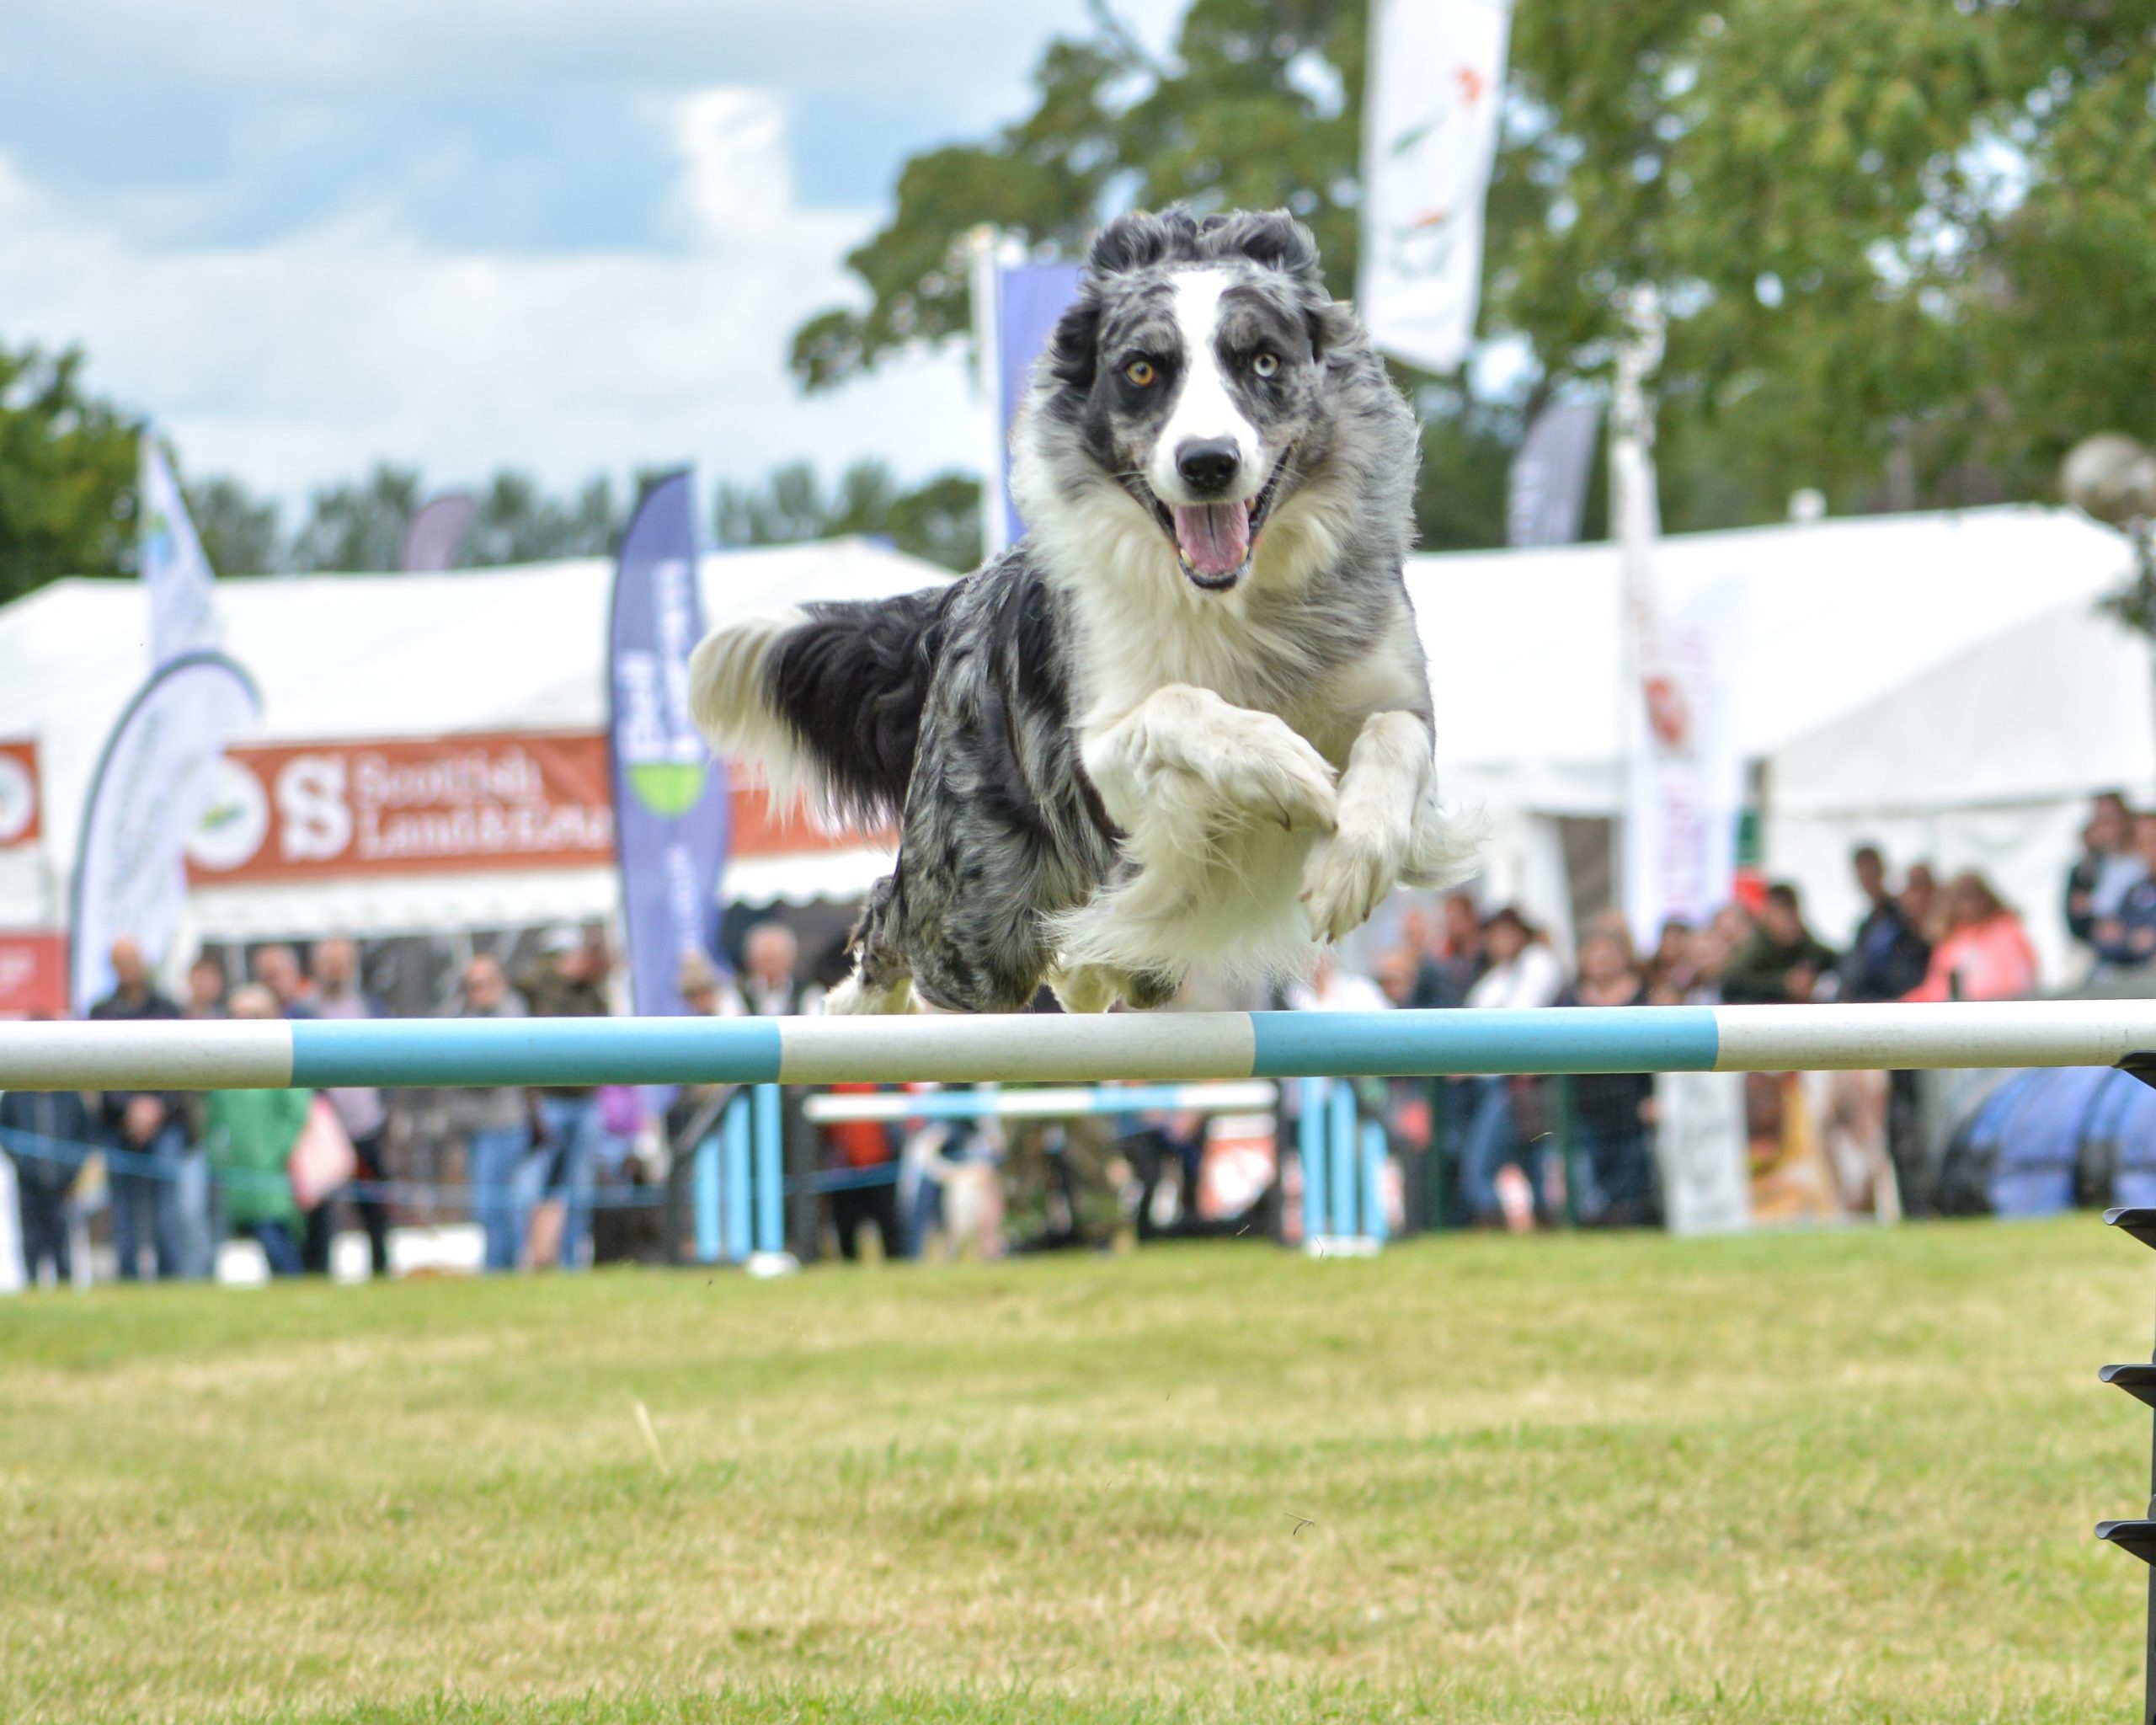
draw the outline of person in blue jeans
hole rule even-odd
[[[114,1090],[102,1093],[99,1119],[104,1146],[113,1153],[107,1171],[114,1242],[120,1279],[131,1281],[141,1276],[142,1249],[152,1247],[155,1277],[175,1277],[203,1268],[189,1262],[192,1228],[184,1207],[195,1187],[183,1188],[181,1178],[187,1146],[179,1097],[169,1092]],[[124,935],[112,944],[109,956],[115,987],[89,1010],[93,1020],[136,1022],[179,1018],[179,1006],[152,987],[147,963],[137,942]]]
[[[490,1274],[518,1268],[531,1202],[532,1143],[528,1100],[521,1087],[503,1087],[459,1093],[467,1131],[467,1174],[473,1216],[483,1233],[483,1268]],[[510,988],[499,961],[482,953],[466,967],[455,1017],[478,1018],[520,1018],[528,1015],[524,998]]]
[[[84,1097],[79,1093],[12,1091],[0,1093],[0,1150],[14,1157],[23,1256],[28,1282],[35,1287],[49,1263],[56,1284],[69,1283],[72,1268],[66,1196],[93,1144],[93,1128]]]
[[[1576,1210],[1580,1222],[1593,1226],[1636,1226],[1652,1224],[1657,1210],[1650,1133],[1654,1081],[1649,1073],[1582,1074],[1573,1080],[1573,1174],[1577,1182]],[[1622,916],[1612,913],[1594,921],[1578,945],[1579,980],[1560,1000],[1561,1006],[1620,1007],[1646,1004],[1647,991]]]
[[[595,1174],[605,1134],[597,1093],[590,1086],[553,1086],[538,1091],[538,1110],[547,1162],[542,1197],[532,1219],[529,1252],[534,1267],[558,1260],[563,1268],[580,1268],[585,1260]],[[608,964],[600,934],[564,927],[551,931],[542,942],[541,962],[519,980],[529,1013],[534,1017],[607,1017],[611,1010],[605,991]]]

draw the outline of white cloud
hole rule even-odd
[[[883,455],[905,476],[977,463],[983,437],[957,354],[916,361],[833,396],[803,400],[784,368],[786,339],[803,316],[857,294],[838,261],[878,221],[875,211],[801,210],[792,197],[782,106],[768,92],[719,86],[678,99],[666,115],[680,168],[674,198],[690,243],[677,254],[618,249],[539,254],[451,249],[420,240],[388,209],[349,214],[256,243],[147,244],[115,225],[63,206],[0,155],[0,296],[9,339],[83,344],[94,386],[159,420],[195,473],[227,472],[288,498],[383,458],[419,462],[432,481],[467,480],[512,464],[564,485],[594,473],[693,459],[705,476],[757,477],[779,461],[804,456],[827,473],[861,454]]]
[[[693,93],[674,104],[673,137],[685,170],[681,192],[700,239],[721,243],[782,225],[792,200],[792,188],[783,148],[784,115],[782,105],[770,92],[723,86]]]

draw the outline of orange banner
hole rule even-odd
[[[200,885],[294,882],[360,875],[611,865],[614,859],[611,801],[606,738],[598,733],[475,734],[443,739],[256,745],[229,750],[219,795],[189,847],[189,880]],[[827,836],[798,817],[776,818],[763,788],[745,788],[737,782],[732,794],[732,856],[747,857],[849,848],[862,842],[856,835]]]
[[[12,741],[0,740],[0,849],[36,842],[41,833],[41,792],[37,744],[31,740]]]

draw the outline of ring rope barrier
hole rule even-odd
[[[1411,1010],[1380,1012],[1219,1012],[732,1018],[40,1022],[0,1024],[0,1089],[222,1089],[287,1087],[718,1083],[1179,1081],[1302,1076],[2111,1065],[2156,1050],[2156,1000],[1922,1005]]]

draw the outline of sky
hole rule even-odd
[[[471,482],[510,466],[565,488],[594,474],[692,461],[703,481],[752,479],[800,457],[829,476],[860,455],[883,456],[904,478],[980,464],[989,438],[959,354],[920,357],[832,394],[803,398],[784,367],[789,334],[810,313],[862,297],[840,260],[888,217],[899,168],[919,149],[980,136],[1027,110],[1028,76],[1051,35],[1086,27],[1083,0],[7,0],[0,7],[0,344],[82,346],[92,387],[159,424],[191,475],[227,474],[296,508],[311,486],[359,474],[380,459],[421,467],[430,485]],[[1156,46],[1171,40],[1182,0],[1125,0],[1116,9]]]

